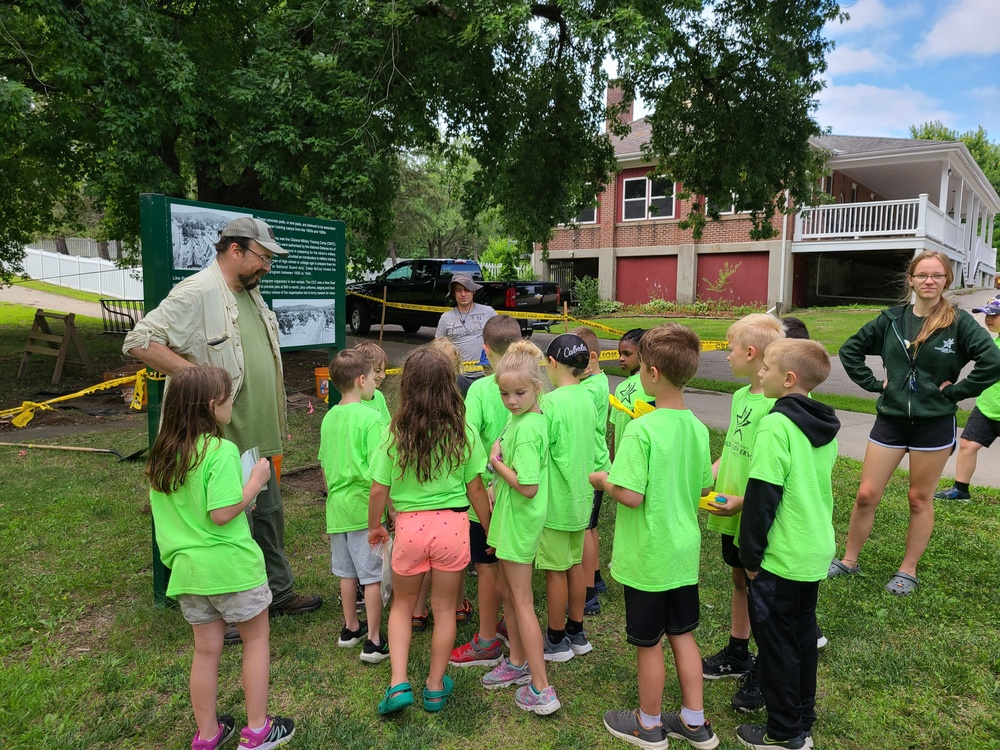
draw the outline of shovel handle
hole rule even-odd
[[[15,447],[33,449],[46,449],[85,452],[106,453],[116,453],[109,449],[94,448],[75,446],[67,446],[47,445],[0,442],[0,446]]]

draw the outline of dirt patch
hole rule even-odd
[[[91,608],[75,621],[68,624],[53,636],[53,640],[66,645],[69,656],[78,656],[101,647],[114,622],[115,616],[115,609],[111,607]]]
[[[105,429],[119,429],[134,423],[138,429],[146,429],[148,414],[144,408],[140,413],[131,408],[120,387],[55,404],[49,409],[37,410],[31,422],[24,428],[15,427],[8,419],[0,420],[0,441],[13,442],[30,442],[37,439],[51,439]],[[310,396],[315,400],[315,368],[326,366],[328,362],[326,350],[307,350],[283,353],[283,362],[286,390],[289,394],[290,406]],[[29,397],[31,401],[40,403],[67,393],[45,389]],[[2,408],[12,407],[16,404],[3,404]],[[299,397],[298,392],[307,395]]]
[[[327,490],[318,464],[288,471],[283,471],[281,477],[281,484],[296,489],[305,491],[326,499]]]

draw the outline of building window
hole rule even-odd
[[[720,216],[725,215],[732,215],[737,213],[736,204],[736,197],[734,193],[732,202],[728,204],[717,204],[708,200],[706,207],[706,215],[710,215],[713,209],[717,209]]]
[[[623,221],[669,218],[674,217],[675,199],[675,186],[671,178],[659,177],[651,179],[643,178],[630,178],[623,180]]]
[[[595,224],[597,221],[597,206],[584,208],[576,217],[573,222],[576,224]]]

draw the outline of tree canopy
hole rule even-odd
[[[721,205],[735,192],[743,209],[758,211],[763,227],[780,191],[807,192],[808,137],[820,131],[812,116],[828,43],[822,26],[840,13],[834,0],[505,0],[244,0],[238,4],[221,0],[14,0],[0,5],[0,277],[10,273],[26,238],[74,212],[83,199],[100,213],[102,236],[136,241],[140,192],[345,220],[354,261],[378,264],[390,239],[401,152],[437,146],[442,137],[463,137],[478,168],[462,192],[466,217],[500,206],[509,232],[518,242],[545,241],[554,226],[575,216],[613,168],[613,149],[604,131],[606,62],[615,64],[625,97],[641,96],[653,110],[650,155],[688,188]]]

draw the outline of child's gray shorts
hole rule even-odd
[[[358,579],[362,585],[381,582],[383,560],[375,554],[368,542],[368,530],[364,529],[356,531],[336,533],[331,535],[331,572],[338,577]]]
[[[221,619],[234,624],[248,621],[265,611],[272,601],[272,594],[266,582],[255,588],[240,592],[211,595],[179,594],[177,600],[186,621],[193,625],[207,624]]]

